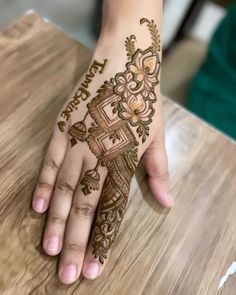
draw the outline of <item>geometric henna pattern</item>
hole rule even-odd
[[[159,53],[160,49],[160,37],[158,33],[157,27],[153,20],[150,21],[145,18],[140,20],[140,24],[146,24],[151,36],[152,41],[151,46],[144,50],[139,49],[135,49],[136,36],[132,35],[125,40],[128,61],[125,66],[125,70],[104,83],[99,89],[96,96],[87,104],[88,110],[83,120],[78,122],[71,126],[69,134],[72,147],[79,141],[86,141],[91,151],[97,158],[97,163],[95,167],[87,171],[81,181],[82,189],[84,194],[88,195],[93,191],[98,190],[100,181],[99,166],[104,166],[108,169],[108,174],[103,187],[101,198],[99,202],[97,219],[95,225],[92,240],[93,254],[103,264],[107,256],[107,254],[115,240],[126,209],[130,187],[130,183],[138,163],[138,151],[139,139],[144,143],[149,135],[149,126],[152,120],[155,110],[153,106],[157,99],[155,92],[155,86],[159,83],[160,59]],[[89,126],[86,125],[86,117],[89,116],[93,119],[93,123]]]

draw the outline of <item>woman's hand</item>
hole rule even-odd
[[[60,253],[59,274],[60,280],[64,283],[73,283],[81,273],[87,278],[94,279],[102,272],[124,216],[129,194],[131,180],[141,157],[143,157],[150,187],[156,199],[165,206],[172,207],[174,202],[170,195],[170,188],[164,139],[164,132],[159,84],[160,64],[161,55],[160,38],[155,22],[144,18],[140,21],[138,33],[131,33],[125,40],[121,33],[100,38],[99,42],[92,61],[87,72],[81,79],[71,96],[64,105],[56,123],[45,161],[33,196],[33,207],[35,211],[42,213],[49,209],[43,242],[43,248],[48,255],[56,255]]]

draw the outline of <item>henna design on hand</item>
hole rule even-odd
[[[103,63],[101,63],[95,60],[93,62],[89,69],[88,73],[86,75],[84,80],[74,94],[74,95],[71,101],[67,104],[66,108],[62,111],[61,116],[62,120],[56,123],[58,127],[61,132],[64,132],[66,124],[66,121],[68,121],[70,117],[70,115],[73,111],[78,109],[78,106],[82,99],[84,101],[89,98],[91,94],[88,90],[89,85],[97,72],[101,74],[103,73],[105,66],[107,62],[107,59],[104,59]]]
[[[145,50],[135,49],[136,36],[132,35],[126,39],[125,44],[128,60],[124,72],[118,73],[112,78],[101,86],[97,92],[97,96],[92,99],[88,105],[88,110],[83,120],[72,125],[69,131],[72,147],[79,141],[86,141],[91,151],[98,159],[96,166],[86,172],[81,181],[82,189],[85,195],[89,195],[93,190],[99,190],[100,175],[99,172],[99,166],[106,166],[108,173],[103,187],[99,205],[97,218],[92,239],[93,254],[103,264],[115,240],[122,220],[124,216],[125,210],[127,204],[130,187],[130,183],[138,163],[138,151],[139,141],[144,143],[149,135],[149,127],[155,112],[153,105],[157,100],[155,92],[155,86],[159,84],[160,58],[159,54],[160,48],[160,37],[158,33],[157,26],[154,22],[144,18],[139,21],[142,26],[145,22],[151,35],[152,45]],[[86,118],[89,114],[94,121],[87,129],[86,122]]]
[[[128,60],[131,60],[133,55],[135,52],[135,43],[136,39],[135,35],[131,35],[131,36],[126,38],[125,45],[126,47]]]

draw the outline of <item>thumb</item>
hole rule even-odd
[[[171,194],[171,188],[169,175],[168,168],[168,164],[167,155],[165,147],[164,134],[157,134],[155,138],[148,148],[145,152],[143,156],[144,165],[148,176],[148,182],[151,190],[154,196],[163,206],[170,207],[174,206],[175,202]]]

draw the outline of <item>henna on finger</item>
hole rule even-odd
[[[97,164],[85,173],[81,181],[82,190],[85,195],[90,195],[92,191],[99,190],[100,175],[99,170],[100,166],[106,167],[108,171],[108,175],[104,184],[100,201],[99,206],[97,219],[92,237],[92,246],[94,256],[103,264],[115,240],[125,212],[130,188],[130,183],[138,163],[138,147],[140,143],[144,143],[149,135],[150,131],[150,127],[155,111],[154,105],[157,100],[155,90],[155,86],[159,84],[160,60],[160,38],[157,27],[153,20],[144,18],[140,20],[140,24],[146,24],[151,36],[152,45],[144,50],[135,48],[136,36],[132,35],[125,40],[125,46],[127,53],[127,61],[124,71],[116,74],[110,81],[105,81],[103,85],[98,89],[97,95],[87,104],[88,110],[83,120],[72,125],[69,131],[69,135],[72,147],[79,141],[87,143],[91,152],[97,157]],[[93,121],[88,127],[86,122],[89,115]]]
[[[98,211],[97,218],[94,229],[92,239],[92,254],[94,254],[94,257],[99,259],[100,263],[103,264],[105,260],[108,256],[108,253],[116,239],[121,223],[124,217],[126,206],[128,201],[128,197],[130,188],[130,183],[133,176],[136,165],[138,161],[135,154],[135,159],[133,159],[132,164],[133,168],[128,170],[127,165],[127,161],[131,160],[127,154],[119,155],[108,163],[108,175],[104,184],[99,205]]]

